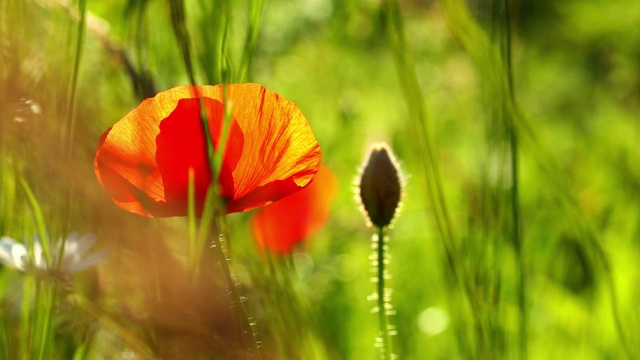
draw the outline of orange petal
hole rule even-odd
[[[227,86],[227,96],[232,116],[238,124],[244,137],[244,145],[241,153],[227,149],[224,161],[237,162],[232,174],[233,181],[232,185],[221,179],[223,192],[222,196],[228,200],[227,207],[228,212],[244,211],[268,204],[303,188],[309,183],[320,166],[321,156],[320,148],[307,121],[295,104],[258,84],[241,84]]]
[[[103,134],[100,140],[94,163],[97,177],[118,205],[129,211],[148,216],[186,216],[189,168],[194,169],[197,210],[202,209],[210,179],[210,173],[203,128],[200,119],[200,107],[205,106],[210,133],[217,150],[224,118],[222,85],[212,86],[181,86],[159,93],[153,98],[146,100]],[[220,175],[221,195],[227,202],[227,212],[243,211],[270,203],[305,187],[318,169],[321,155],[319,146],[306,120],[296,105],[258,84],[239,84],[226,87],[228,106],[231,113],[231,123]]]
[[[212,136],[216,145],[219,140],[220,127],[224,120],[224,105],[220,101],[208,98],[179,100],[177,108],[160,123],[160,131],[156,139],[156,161],[164,186],[165,200],[168,208],[175,209],[177,215],[185,215],[188,207],[189,169],[193,169],[194,173],[195,196],[196,210],[199,215],[202,211],[207,191],[211,182],[211,171],[210,162],[207,155],[205,132],[200,116],[201,104],[207,111],[207,118],[211,128],[214,129]]]
[[[101,183],[112,197],[115,203],[126,210],[144,215],[161,217],[187,215],[188,168],[193,167],[195,171],[196,187],[196,202],[201,209],[210,180],[210,173],[200,115],[200,103],[198,99],[202,98],[206,110],[212,137],[216,143],[219,139],[223,113],[221,88],[212,86],[181,86],[159,93],[153,98],[147,99],[101,136],[94,162],[96,173]]]
[[[261,209],[253,216],[251,224],[254,236],[258,246],[280,254],[289,254],[297,243],[311,236],[319,230],[329,218],[331,202],[337,191],[337,181],[333,173],[326,166],[321,166],[310,185],[301,191],[275,202]]]

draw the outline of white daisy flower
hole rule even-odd
[[[96,239],[94,234],[88,233],[80,235],[76,232],[72,232],[63,243],[62,238],[57,242],[55,247],[50,246],[52,253],[50,264],[46,264],[42,245],[40,239],[36,236],[33,243],[33,259],[30,259],[25,244],[5,236],[0,238],[0,262],[7,266],[23,272],[34,270],[38,272],[49,271],[56,268],[60,260],[60,266],[59,271],[68,274],[75,273],[100,263],[107,252],[106,250],[88,254]],[[64,244],[64,251],[61,249]]]

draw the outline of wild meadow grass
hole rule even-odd
[[[640,323],[637,260],[640,254],[638,216],[640,85],[640,6],[635,1],[381,0],[154,0],[0,0],[0,355],[0,359],[364,359],[389,358],[418,359],[637,359]],[[253,218],[262,208],[220,216],[226,204],[215,181],[201,210],[195,173],[189,175],[186,217],[149,218],[119,208],[97,180],[94,159],[100,136],[144,100],[178,85],[232,84],[257,82],[296,104],[307,119],[322,151],[322,163],[334,173],[339,185],[335,199],[327,189],[331,212],[319,230],[296,244],[293,251],[266,251],[257,241]],[[359,167],[371,144],[386,142],[405,173],[400,208],[392,223],[369,227],[360,210]],[[213,177],[223,171],[224,154],[205,136]],[[220,148],[233,142],[231,109],[225,106]],[[297,226],[273,226],[284,234]]]

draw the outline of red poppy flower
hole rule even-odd
[[[222,85],[210,86],[187,86],[170,89],[144,101],[104,133],[100,138],[94,164],[98,179],[117,205],[131,212],[154,217],[183,216],[187,214],[189,178],[189,168],[194,170],[196,210],[201,213],[211,180],[210,162],[207,155],[205,133],[200,114],[206,114],[210,136],[217,151],[221,140],[225,109]],[[310,182],[320,166],[321,154],[319,146],[307,121],[295,104],[258,84],[234,84],[226,86],[226,101],[231,120],[219,176],[220,196],[225,201],[227,213],[243,211],[265,205],[302,189]]]
[[[254,216],[251,223],[255,239],[259,247],[281,254],[290,254],[294,245],[317,232],[324,224],[328,220],[331,202],[337,191],[338,183],[333,173],[326,166],[321,166],[312,183],[306,188],[296,193],[271,204],[259,210]]]

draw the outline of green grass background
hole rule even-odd
[[[376,287],[370,281],[370,240],[375,231],[367,227],[354,200],[357,170],[370,143],[388,141],[408,178],[401,211],[389,233],[393,298],[394,352],[402,359],[636,359],[640,325],[637,259],[640,254],[639,202],[640,34],[640,3],[633,0],[498,1],[269,0],[203,0],[31,1],[1,0],[0,9],[0,234],[22,239],[47,231],[54,240],[72,230],[96,232],[99,246],[110,250],[106,263],[73,277],[72,285],[0,268],[0,359],[224,359],[260,357],[267,359],[373,359],[379,355],[373,344],[379,328],[367,297]],[[262,346],[259,355],[251,348],[226,294],[226,285],[212,250],[204,249],[202,277],[194,282],[186,273],[188,234],[186,219],[147,219],[123,212],[114,205],[93,174],[93,158],[99,135],[145,98],[178,84],[256,81],[296,103],[308,119],[321,146],[325,163],[335,171],[341,185],[329,223],[291,258],[267,260],[256,252],[248,225],[251,213],[233,214],[224,219],[232,267]],[[41,111],[34,112],[29,101],[38,102]]]

